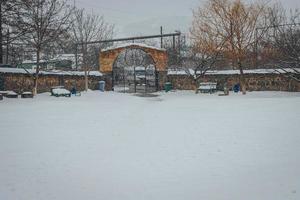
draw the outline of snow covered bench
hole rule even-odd
[[[51,95],[57,97],[71,97],[71,92],[68,90],[60,86],[61,87],[53,88],[51,90]]]
[[[212,93],[216,92],[217,88],[217,83],[213,82],[203,82],[199,84],[198,91],[200,91],[202,93]]]
[[[0,91],[0,94],[4,97],[11,91]]]
[[[9,91],[6,95],[7,98],[18,98],[18,94],[13,91]]]
[[[24,92],[21,94],[21,98],[33,98],[33,93],[31,92]]]

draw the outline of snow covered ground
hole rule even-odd
[[[47,93],[32,99],[5,99],[0,102],[0,200],[96,200],[200,200],[300,200],[300,93],[262,92],[253,92],[246,95],[231,95],[227,97],[205,94],[196,95],[191,92],[158,93],[160,96],[153,98],[141,98],[128,94],[90,92],[79,97],[65,98],[50,97]]]

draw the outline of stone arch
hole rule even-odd
[[[130,44],[126,44],[121,46],[110,48],[105,49],[100,52],[99,60],[100,66],[100,72],[105,73],[110,73],[112,72],[115,61],[118,57],[125,49],[130,48],[140,49],[146,53],[151,56],[151,57],[155,63],[156,69],[159,72],[166,72],[167,68],[167,64],[168,58],[167,52],[165,49],[159,48],[154,47],[142,44],[134,43]]]
[[[149,57],[153,63],[155,68],[155,71],[157,71],[157,66],[155,65],[157,65],[155,60],[154,60],[152,55],[147,52],[143,49],[141,48],[137,48],[133,46],[129,46],[131,47],[124,48],[122,49],[124,50],[120,51],[114,60],[112,67],[113,70],[118,59],[121,55],[121,54],[125,52],[125,50],[131,49],[134,50],[140,50],[149,56]]]

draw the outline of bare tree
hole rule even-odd
[[[277,3],[268,9],[268,22],[267,27],[262,28],[265,33],[263,38],[258,42],[257,48],[257,60],[266,67],[273,68],[275,72],[280,74],[285,77],[298,81],[300,81],[299,77],[300,73],[299,66],[300,68],[300,13],[298,9],[292,10],[288,13],[280,3]],[[261,31],[260,28],[258,28],[258,31]]]
[[[23,39],[26,43],[34,48],[36,52],[36,59],[37,63],[36,70],[34,77],[34,84],[33,93],[37,95],[38,87],[38,81],[40,69],[40,57],[43,50],[46,46],[52,43],[64,32],[68,29],[69,25],[69,21],[72,11],[72,7],[67,4],[66,0],[27,0],[20,3],[18,14],[18,20],[16,24],[16,28],[21,32],[27,32],[23,37]]]
[[[3,63],[3,28],[5,17],[6,16],[2,13],[6,13],[8,10],[9,6],[7,2],[8,1],[0,0],[0,64]]]
[[[197,92],[197,84],[199,80],[207,73],[207,71],[215,69],[216,63],[220,58],[223,54],[224,45],[228,40],[228,35],[222,34],[216,29],[217,27],[211,26],[212,20],[216,19],[206,18],[207,12],[206,8],[200,8],[196,11],[194,11],[193,21],[192,26],[190,31],[191,35],[192,46],[188,52],[188,55],[184,61],[185,70],[188,75],[194,79],[195,87]]]
[[[28,31],[26,30],[21,31],[15,27],[20,24],[18,24],[18,19],[22,2],[22,0],[0,0],[0,38],[0,63],[4,63],[13,65],[14,66],[18,65],[23,60],[25,53],[29,48],[25,46],[22,36]],[[5,55],[5,60],[4,58]]]
[[[80,9],[75,11],[73,16],[72,31],[72,35],[74,42],[80,46],[83,56],[83,69],[85,73],[85,90],[88,91],[88,76],[94,62],[94,59],[91,59],[90,55],[96,50],[87,44],[90,42],[96,40],[103,40],[111,38],[113,36],[114,26],[109,24],[105,21],[103,16],[99,16],[94,14],[89,14],[84,11],[84,9]]]
[[[16,14],[21,1],[19,0],[0,0],[0,63],[3,63],[4,59],[3,60],[4,52],[4,48],[2,47],[6,46],[6,63],[8,63],[8,45],[22,34],[21,32],[17,32],[12,29],[11,26],[16,20]]]
[[[287,14],[285,9],[280,5],[276,5],[270,10],[269,15],[269,30],[264,44],[269,44],[272,49],[274,53],[272,58],[276,60],[278,64],[284,67],[300,67],[300,11],[296,9],[297,10],[291,10],[289,14]]]
[[[240,70],[240,83],[242,88],[243,94],[246,94],[246,88],[244,78],[244,73],[243,73],[245,61],[250,52],[252,51],[257,39],[261,37],[260,35],[255,35],[257,26],[262,26],[261,23],[265,23],[265,5],[260,3],[251,3],[247,4],[239,0],[208,0],[204,8],[200,7],[194,11],[194,15],[203,18],[202,20],[206,22],[202,29],[204,32],[211,33],[215,36],[215,41],[226,41],[223,47],[225,55],[232,61],[232,65],[236,67]]]
[[[178,69],[182,67],[182,61],[181,54],[185,55],[185,52],[187,52],[189,48],[186,42],[187,35],[185,35],[181,33],[181,35],[177,37],[173,36],[174,37],[168,37],[163,39],[163,48],[166,49],[168,56],[168,68],[171,69]]]

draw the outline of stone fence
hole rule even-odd
[[[300,82],[290,78],[286,77],[286,75],[271,73],[249,73],[244,75],[247,91],[283,91],[300,92]],[[214,82],[218,83],[217,88],[222,91],[226,82],[228,88],[232,88],[235,84],[239,83],[240,76],[237,74],[209,74],[204,76],[198,81],[197,85],[199,85],[199,82]],[[172,84],[175,89],[184,90],[196,90],[196,85],[192,77],[184,74],[168,74],[167,78]]]
[[[300,82],[287,77],[287,74],[280,74],[261,71],[255,71],[247,72],[247,70],[244,76],[245,77],[246,87],[248,91],[283,91],[300,92]],[[83,72],[67,72],[65,73],[40,73],[38,81],[38,92],[41,93],[50,91],[51,87],[58,86],[63,86],[69,90],[75,87],[80,91],[84,91],[85,80]],[[25,91],[31,91],[33,88],[33,78],[32,74],[21,71],[9,70],[0,68],[0,90],[8,90],[18,92],[16,93],[21,93]],[[171,82],[174,88],[174,89],[185,90],[196,90],[196,85],[191,76],[189,76],[184,73],[174,73],[169,71],[168,73],[159,73],[158,76],[160,89],[163,89],[164,82]],[[198,81],[197,85],[201,82],[216,82],[218,90],[223,90],[225,84],[226,82],[228,88],[232,88],[234,84],[239,83],[239,73],[230,73],[229,71],[223,72],[218,71],[218,73],[209,73],[205,75]],[[111,74],[106,74],[104,75],[99,72],[94,72],[89,75],[89,88],[96,91],[99,87],[99,81],[106,81],[106,90],[108,91],[112,89],[112,78]],[[300,79],[299,74],[297,78]]]
[[[59,86],[63,86],[67,89],[71,90],[75,86],[79,91],[83,91],[85,87],[85,78],[83,74],[69,73],[43,73],[39,75],[38,84],[38,93],[46,92],[50,91],[51,87]],[[17,71],[6,71],[0,69],[0,90],[11,91],[18,92],[16,93],[21,93],[25,91],[32,91],[34,83],[33,75],[29,73],[21,73]],[[111,84],[110,78],[103,75],[98,72],[98,74],[89,75],[89,89],[93,90],[97,90],[99,87],[99,81],[103,80],[107,82],[106,86],[108,90],[111,88]]]

